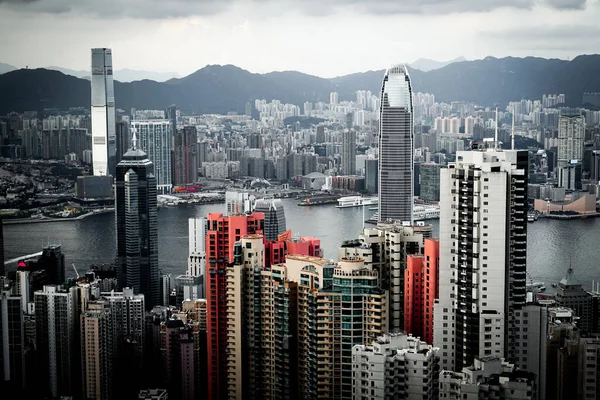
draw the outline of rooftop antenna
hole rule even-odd
[[[136,132],[137,131],[135,127],[132,127],[132,150],[136,150],[137,145],[137,141]]]
[[[495,128],[494,145],[495,149],[497,149],[498,137],[498,108],[496,105],[495,116]]]
[[[511,141],[511,149],[514,150],[515,148],[514,140],[515,138],[515,118],[514,105],[513,103],[512,110],[512,122]]]

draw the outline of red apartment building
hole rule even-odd
[[[407,267],[405,271],[404,306],[404,330],[409,333],[419,337],[428,344],[433,344],[433,312],[435,299],[439,297],[439,241],[436,239],[426,239],[424,243],[424,255],[409,255],[407,258]]]
[[[226,352],[227,334],[227,319],[226,278],[225,271],[228,264],[233,261],[234,244],[245,235],[252,234],[262,234],[264,225],[264,213],[258,213],[225,216],[220,213],[211,213],[207,215],[208,225],[206,240],[206,270],[208,276],[206,280],[207,306],[208,378],[208,399],[215,400],[227,398]]]

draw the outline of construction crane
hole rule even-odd
[[[74,263],[72,263],[72,268],[74,269],[77,279],[81,278],[80,277],[80,275],[79,275]]]

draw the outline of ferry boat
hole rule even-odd
[[[440,210],[439,206],[435,205],[415,205],[413,209],[413,217],[414,221],[420,221],[431,220],[440,218]],[[375,223],[378,219],[378,211],[368,221]]]
[[[413,209],[413,219],[416,221],[420,220],[424,220],[439,219],[440,217],[440,210],[439,206],[425,206],[415,205]]]
[[[368,198],[360,196],[351,196],[347,197],[343,197],[338,200],[338,205],[335,207],[339,208],[360,207],[362,206],[373,205],[378,204],[378,198],[376,197]]]

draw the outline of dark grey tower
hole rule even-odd
[[[0,219],[0,277],[4,276],[5,275],[4,256],[4,251],[3,230],[3,222],[1,218]],[[1,287],[0,290],[2,289]]]
[[[343,132],[342,137],[342,173],[345,175],[356,175],[356,131],[352,130],[348,130]]]
[[[123,157],[122,161],[117,165],[115,207],[117,226],[117,275],[120,286],[133,288],[136,294],[140,293],[145,295],[146,308],[150,309],[159,304],[159,290],[160,286],[158,264],[157,221],[157,186],[153,164],[145,153],[136,147],[136,137],[133,131],[133,146]]]
[[[411,83],[407,68],[403,65],[396,65],[388,70],[383,78],[380,113],[379,152],[379,221],[394,220],[413,223],[413,117]]]
[[[254,211],[257,212],[262,212],[264,215],[264,235],[267,240],[277,240],[279,234],[286,232],[286,222],[283,204],[280,199],[262,199],[256,201]]]

